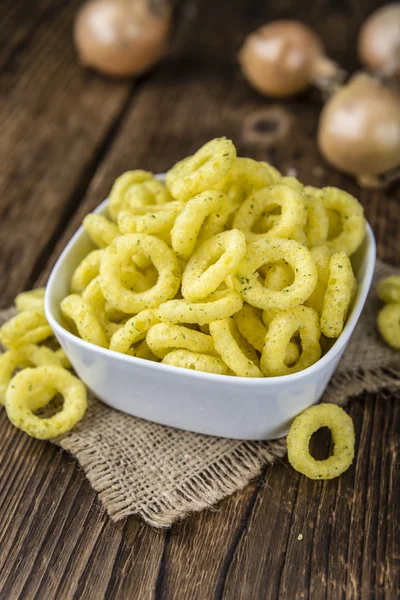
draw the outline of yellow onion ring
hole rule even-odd
[[[43,366],[35,368],[28,368],[21,371],[12,379],[12,384],[8,386],[5,401],[7,415],[12,423],[18,428],[38,439],[48,439],[67,432],[83,417],[87,407],[86,389],[82,382],[65,369],[52,366]],[[49,418],[41,418],[33,413],[34,411],[44,407],[49,401],[49,390],[52,390],[52,397],[58,392],[63,396],[64,401],[62,410]]]
[[[320,480],[332,479],[338,476],[349,468],[354,458],[355,436],[352,419],[338,406],[331,404],[320,404],[307,409],[294,419],[287,437],[288,459],[293,468],[311,479]],[[309,446],[311,436],[322,427],[327,427],[331,430],[333,445],[333,454],[325,460],[316,460],[310,455]]]

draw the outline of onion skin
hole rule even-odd
[[[354,175],[366,181],[368,177],[382,174],[400,165],[400,94],[383,84],[378,79],[365,75],[356,75],[328,101],[321,113],[318,134],[318,143],[321,153],[330,164],[340,170]]]
[[[301,92],[320,76],[332,76],[337,69],[332,62],[324,56],[322,45],[318,37],[306,26],[296,21],[288,20],[279,20],[265,25],[248,36],[245,41],[239,53],[239,60],[244,75],[255,89],[265,95],[278,98],[290,96]]]
[[[74,40],[82,64],[109,76],[118,77],[127,77],[142,73],[152,67],[164,54],[170,29],[170,10],[164,10],[165,14],[156,14],[150,10],[148,3],[144,0],[90,0],[83,5],[76,18],[74,29]]]
[[[358,54],[361,62],[370,69],[380,74],[395,78],[400,80],[400,2],[384,6],[372,13],[362,26],[358,40]]]

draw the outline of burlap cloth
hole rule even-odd
[[[250,442],[216,438],[175,429],[138,419],[109,408],[91,396],[86,417],[69,433],[54,442],[72,454],[78,461],[111,518],[116,521],[136,513],[152,526],[165,527],[193,512],[209,508],[223,498],[241,489],[260,473],[263,466],[284,455],[286,451],[284,439],[270,442]],[[400,271],[378,261],[373,286],[358,325],[346,351],[324,396],[323,401],[341,404],[364,391],[375,392],[381,389],[392,391],[400,388],[400,353],[396,353],[382,342],[376,330],[376,316],[379,305],[375,291],[376,282],[382,278]],[[6,320],[11,315],[10,310],[0,313],[0,321]]]

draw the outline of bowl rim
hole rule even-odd
[[[217,385],[228,381],[243,384],[247,386],[262,385],[268,386],[281,385],[287,382],[294,382],[313,375],[313,373],[327,366],[343,349],[349,340],[359,319],[372,283],[376,259],[376,244],[372,228],[367,221],[365,237],[363,243],[367,242],[365,252],[365,272],[362,284],[362,290],[356,302],[353,306],[351,314],[344,327],[343,331],[326,354],[321,357],[317,362],[303,370],[292,374],[273,377],[260,377],[252,378],[208,373],[150,361],[140,358],[127,355],[89,343],[76,336],[63,327],[54,315],[52,309],[52,290],[59,270],[68,256],[70,251],[85,232],[81,224],[61,253],[51,271],[46,287],[44,304],[46,317],[54,333],[58,339],[57,333],[82,349],[101,354],[106,358],[110,356],[117,358],[128,365],[136,363],[137,366],[179,374],[198,379],[208,380]],[[108,205],[108,197],[92,212],[102,212]]]

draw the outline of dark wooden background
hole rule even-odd
[[[290,132],[270,145],[252,142],[243,118],[273,105],[250,89],[239,72],[235,55],[246,33],[267,20],[279,17],[299,17],[322,34],[329,54],[347,68],[356,70],[355,39],[361,22],[380,2],[368,0],[249,1],[187,0],[176,4],[175,27],[169,55],[153,73],[137,81],[112,82],[79,68],[70,35],[79,0],[2,0],[0,31],[0,299],[2,307],[9,306],[17,292],[45,281],[53,262],[86,213],[96,206],[106,195],[114,179],[126,169],[139,167],[161,172],[213,136],[231,136],[241,154],[271,161],[282,170],[295,169],[304,183],[340,185],[360,198],[377,237],[379,256],[393,263],[400,262],[400,194],[394,190],[386,193],[363,191],[349,178],[331,170],[318,155],[314,137],[321,100],[314,91],[280,104],[291,125]],[[397,398],[366,395],[353,401],[349,408],[357,433],[356,463],[338,480],[313,483],[292,470],[285,461],[265,470],[261,478],[211,511],[196,514],[167,531],[153,530],[134,517],[113,525],[73,459],[50,444],[35,441],[12,427],[2,411],[0,418],[0,597],[5,599],[102,598],[122,599],[295,598],[399,598],[399,554],[398,514],[400,487],[396,440],[400,418]]]

